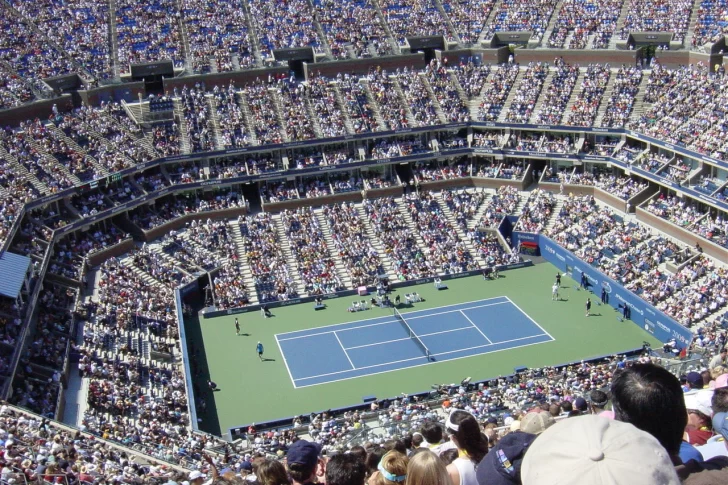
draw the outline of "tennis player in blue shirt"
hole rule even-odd
[[[262,362],[263,358],[264,348],[262,343],[259,341],[257,344],[256,349],[260,359]]]

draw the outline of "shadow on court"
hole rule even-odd
[[[199,405],[199,401],[195,403],[197,415],[199,420],[198,424],[201,430],[217,435],[221,433],[217,407],[214,392],[206,385],[201,385],[211,379],[208,367],[206,352],[202,345],[195,345],[195,342],[203,342],[201,329],[199,320],[197,316],[185,316],[184,322],[188,348],[188,354],[191,360],[190,365],[192,374],[192,380],[196,401],[200,398],[204,399],[206,405],[203,411]],[[222,390],[218,388],[215,392]]]
[[[275,362],[276,360],[277,359],[269,358],[264,358],[263,357],[262,362]]]

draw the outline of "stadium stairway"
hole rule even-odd
[[[611,74],[600,103],[595,120],[594,126],[602,126],[603,119],[606,113],[609,103],[614,92],[614,87],[616,83],[616,70],[612,69],[612,73]]]
[[[288,125],[285,120],[282,108],[282,104],[279,93],[277,88],[270,87],[267,89],[268,99],[272,102],[276,115],[280,128],[281,126],[280,132],[284,142],[289,142],[291,141],[286,128]]]
[[[313,103],[310,97],[310,92],[308,89],[304,89],[304,94],[302,98],[304,104],[304,108],[312,125],[317,138],[326,138],[320,124],[319,119],[320,118],[315,111],[313,107]],[[301,84],[308,84],[305,82]]]
[[[643,71],[643,75],[634,101],[633,108],[629,120],[634,121],[638,119],[651,108],[651,104],[645,102],[645,97],[651,70],[649,71]]]
[[[163,250],[162,243],[160,242],[151,242],[153,243],[148,243],[147,248],[158,255],[163,259],[174,265],[177,269],[186,274],[190,274],[191,275],[200,272],[204,272],[203,268],[196,265],[189,265],[182,262],[173,256]],[[198,245],[188,237],[188,231],[183,231],[178,235],[192,245]],[[212,252],[211,248],[206,248],[207,250]]]
[[[424,250],[427,246],[420,233],[418,229],[414,219],[410,213],[408,209],[408,202],[405,198],[401,197],[397,197],[395,200],[404,219],[407,223],[408,227],[410,227],[417,243],[418,249],[420,249],[424,255],[425,251]]]
[[[478,113],[480,109],[481,104],[483,101],[482,97],[484,92],[490,84],[493,78],[496,68],[494,67],[490,69],[490,70],[484,81],[480,91],[477,95],[469,99],[466,103],[469,109],[471,118],[473,120],[478,120]]]
[[[459,35],[458,30],[454,25],[450,17],[445,10],[440,0],[434,0],[432,2],[439,12],[441,17],[444,19],[444,22],[447,26],[452,36],[452,38],[458,40],[460,44],[464,44],[461,39]]]
[[[695,27],[697,23],[700,8],[704,2],[704,0],[693,0],[693,4],[690,17],[688,29],[685,37],[683,45],[691,49],[694,33]],[[699,48],[703,46],[695,46]]]
[[[37,179],[35,175],[30,174],[26,167],[19,162],[15,157],[11,155],[0,145],[0,157],[9,162],[14,172],[30,182],[32,186],[42,194],[46,194],[50,193],[50,190],[46,184]]]
[[[303,297],[303,292],[306,288],[300,276],[298,263],[295,256],[292,251],[288,242],[288,238],[286,233],[285,226],[281,218],[281,213],[274,215],[272,219],[277,232],[277,237],[291,276],[296,286],[299,290],[299,292]]]
[[[175,121],[177,124],[178,122],[180,139],[180,152],[183,154],[191,154],[191,145],[189,137],[189,130],[184,115],[181,100],[181,98],[177,97],[173,98],[174,110],[173,109]]]
[[[338,81],[329,81],[329,86],[332,88],[335,95],[336,101],[338,105],[341,109],[342,116],[344,121],[346,132],[350,134],[354,134],[354,130],[349,111],[346,107],[346,105],[344,101],[344,97],[341,92]]]
[[[448,121],[440,104],[438,98],[425,74],[422,72],[417,73],[420,77],[428,93],[428,95],[433,102],[437,116],[441,124],[446,124]]]
[[[322,207],[314,209],[314,214],[318,221],[326,243],[326,246],[331,257],[335,264],[335,271],[340,280],[347,289],[353,289],[354,286],[348,270],[346,269],[346,265],[339,255],[332,237],[330,228],[325,216],[324,216]]]
[[[385,256],[386,252],[382,244],[381,240],[377,237],[371,224],[364,208],[361,204],[357,204],[356,209],[360,218],[364,221],[363,225],[367,236],[378,254],[383,267],[386,271],[390,281],[397,281],[396,273],[390,259]]]
[[[483,192],[486,196],[483,202],[479,207],[472,218],[467,221],[467,225],[468,229],[477,229],[483,216],[487,210],[489,202],[492,198],[495,193],[494,189],[483,189]]]
[[[246,133],[248,134],[250,141],[253,146],[259,145],[259,141],[257,138],[257,136],[251,110],[247,101],[246,96],[244,91],[238,91],[237,94],[238,103],[242,111],[243,115],[244,122],[246,129]]]
[[[522,67],[519,67],[519,72],[511,86],[510,91],[504,103],[503,104],[503,108],[500,112],[497,119],[498,122],[505,122],[507,115],[509,110],[506,108],[510,107],[517,93],[525,75],[526,69]]]
[[[542,90],[534,107],[529,123],[537,123],[539,115],[541,114],[541,110],[545,101],[547,97],[548,90],[554,83],[554,74],[556,73],[556,69],[552,66],[549,66],[549,71],[544,81]]]
[[[467,106],[469,106],[470,101],[465,92],[458,79],[456,73],[452,69],[448,69],[448,74],[450,78],[450,83],[456,90],[461,101]]]
[[[615,29],[608,46],[608,49],[613,50],[617,49],[617,42],[619,39],[619,34],[624,27],[629,9],[632,3],[633,2],[629,0],[623,2],[621,9],[620,14],[617,20]]]
[[[547,234],[554,226],[559,219],[559,215],[562,208],[566,199],[566,197],[557,194],[555,198],[555,204],[553,208],[552,207],[552,212],[547,223],[544,227],[542,233]]]
[[[556,23],[559,17],[564,1],[565,0],[560,0],[556,5],[553,11],[543,36],[541,40],[541,45],[547,46],[550,38],[556,26]],[[564,45],[568,45],[566,42]]]
[[[222,132],[219,121],[219,115],[217,111],[217,102],[212,94],[205,94],[206,100],[210,107],[210,117],[209,124],[212,130],[214,145],[216,150],[224,150],[225,146],[223,141]]]
[[[410,104],[408,101],[400,84],[397,76],[391,75],[389,77],[396,92],[399,99],[400,103],[404,108],[410,126],[412,127],[419,126],[410,108]]]
[[[358,82],[363,86],[366,93],[370,108],[372,109],[377,125],[383,129],[388,129],[388,125],[385,121],[383,117],[378,103],[375,97],[372,92],[371,88],[367,80],[362,78]]]
[[[133,260],[128,255],[119,261],[121,264],[129,268],[147,284],[160,287],[164,286],[163,284],[149,274],[144,271],[133,264]]]
[[[229,227],[236,247],[236,252],[238,256],[238,261],[246,261],[247,259],[244,244],[244,239],[242,235],[238,221],[233,219],[228,222]]]
[[[504,0],[496,0],[487,19],[483,22],[482,26],[487,26],[492,25],[498,14],[503,4]],[[491,36],[486,37],[487,29],[483,28],[478,38],[477,44],[479,45],[483,43],[486,39],[490,39],[493,37]]]
[[[576,80],[569,100],[563,112],[562,120],[562,124],[565,124],[568,119],[570,114],[572,113],[572,109],[576,102],[582,98],[583,94],[583,83],[586,72],[586,68],[579,68],[579,74]]]
[[[31,147],[35,149],[38,154],[43,158],[52,162],[52,163],[59,172],[67,176],[70,181],[75,185],[80,185],[81,182],[75,175],[71,174],[67,167],[63,164],[58,161],[55,157],[50,154],[39,144],[28,135],[25,139]]]
[[[84,159],[91,162],[98,173],[105,177],[109,176],[108,170],[103,166],[83,148],[70,138],[60,129],[55,124],[48,122],[45,126],[47,130],[54,133],[69,147],[75,151],[84,155]]]
[[[459,225],[455,215],[448,206],[444,199],[444,193],[440,192],[439,194],[433,194],[435,197],[442,211],[442,213],[455,229],[456,233],[463,242],[465,246],[472,256],[481,266],[485,266],[485,262],[478,253],[470,238],[467,235],[465,230]],[[454,192],[460,193],[466,191],[466,189],[458,189]]]

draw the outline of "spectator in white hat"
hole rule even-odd
[[[669,454],[654,437],[630,424],[612,420],[603,417],[587,415],[561,421],[543,432],[528,449],[522,464],[521,475],[523,485],[570,485],[574,484],[605,485],[629,484],[652,485],[679,485],[680,481],[672,464]]]

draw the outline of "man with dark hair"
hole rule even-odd
[[[327,485],[363,485],[365,480],[366,472],[366,467],[364,462],[356,455],[351,452],[346,454],[339,454],[332,457],[327,463],[325,476]]]
[[[325,465],[323,461],[319,456],[322,448],[319,444],[303,440],[298,440],[291,445],[287,454],[287,468],[290,477],[294,485],[302,485],[316,482],[317,476],[322,476],[325,472]]]
[[[589,402],[591,414],[600,415],[606,412],[606,406],[608,402],[608,398],[607,394],[603,390],[592,390],[589,396],[591,401]]]
[[[654,436],[677,462],[684,430],[687,423],[687,415],[681,386],[677,378],[664,368],[651,364],[636,364],[615,374],[611,388],[612,396],[612,404],[616,420],[630,423]]]
[[[358,457],[362,463],[366,462],[367,455],[367,451],[364,447],[360,445],[355,445],[357,446],[354,446],[350,449],[349,454],[353,455]]]
[[[443,430],[439,423],[433,421],[425,422],[420,431],[425,441],[423,444],[425,447],[432,448],[438,445],[442,441],[443,437]]]

